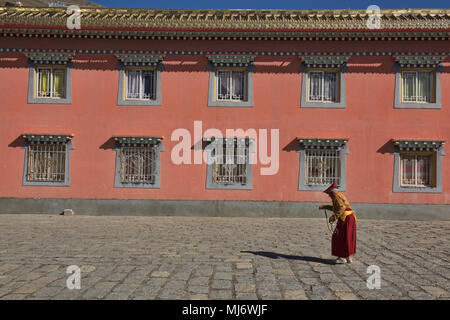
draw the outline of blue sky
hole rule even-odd
[[[225,1],[209,0],[91,0],[106,7],[125,8],[168,8],[191,9],[365,9],[370,5],[378,5],[381,9],[400,8],[449,8],[449,1],[441,0],[409,0],[389,1],[371,0],[367,1],[345,0],[331,1],[333,0],[319,0],[307,1],[299,0],[295,1],[291,0],[229,0]]]

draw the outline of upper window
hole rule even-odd
[[[61,186],[65,186],[69,185],[69,150],[71,149],[70,136],[24,135],[26,142],[26,158],[24,178],[24,185],[38,185]]]
[[[441,92],[440,79],[441,63],[445,58],[445,56],[414,56],[395,56],[395,62],[394,69],[396,73],[395,91],[394,108],[426,108],[437,109],[441,108]]]
[[[340,190],[345,191],[346,186],[345,169],[345,155],[348,151],[346,145],[347,139],[319,139],[301,138],[299,141],[300,164],[299,177],[299,190],[323,190],[324,186],[334,183],[340,186]]]
[[[72,54],[49,52],[31,52],[26,54],[30,66],[29,75],[28,103],[59,104],[71,104],[71,80],[70,73]]]
[[[301,95],[301,107],[310,108],[308,107],[325,108],[345,108],[345,77],[346,63],[350,56],[301,56],[302,64],[301,69],[303,73]]]
[[[441,156],[444,155],[443,145],[444,141],[426,141],[404,140],[394,140],[394,183],[393,192],[425,192],[438,193],[442,191],[441,170]]]
[[[316,70],[314,71],[308,71],[308,101],[321,102],[339,102],[339,71],[322,71]]]
[[[158,106],[162,104],[161,89],[161,71],[163,68],[162,61],[163,57],[159,55],[148,55],[142,54],[134,55],[124,54],[122,55],[117,55],[119,63],[119,80],[118,105],[139,106]]]
[[[208,67],[210,72],[209,85],[208,106],[217,107],[253,107],[253,84],[252,80],[253,60],[254,56],[238,55],[213,55],[208,57],[209,61]]]
[[[115,137],[117,146],[116,149],[117,153],[116,162],[115,187],[154,188],[160,188],[160,153],[162,150],[161,138],[155,137]]]
[[[246,101],[246,87],[247,78],[246,71],[242,70],[234,70],[218,69],[216,72],[216,101]]]
[[[154,100],[156,95],[155,92],[155,70],[130,69],[126,69],[126,100]]]
[[[402,102],[407,103],[433,103],[434,101],[435,94],[434,90],[435,74],[432,70],[425,70],[423,71],[402,71]]]
[[[250,141],[247,139],[239,139],[231,138],[229,139],[218,139],[213,141],[208,147],[209,153],[207,172],[207,188],[230,189],[251,189],[251,168],[249,152],[250,148]]]
[[[40,67],[36,69],[36,75],[37,79],[36,84],[36,96],[39,98],[53,98],[60,99],[66,97],[65,92],[66,91],[65,78],[66,71],[65,68]]]

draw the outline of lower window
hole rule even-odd
[[[155,147],[122,147],[120,153],[120,182],[123,184],[154,184],[156,179],[155,178],[157,174],[156,161],[156,154]]]
[[[250,142],[244,140],[238,141],[232,139],[227,141],[222,142],[219,140],[214,141],[211,146],[211,150],[209,154],[209,164],[207,170],[207,188],[230,189],[251,189],[251,169],[249,153],[249,146]]]
[[[434,187],[433,179],[435,168],[433,158],[434,158],[432,154],[416,154],[400,153],[400,166],[401,174],[400,185],[403,187]]]
[[[334,183],[340,186],[340,151],[336,150],[305,150],[305,185],[328,185]]]

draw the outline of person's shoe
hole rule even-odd
[[[340,257],[336,259],[335,264],[343,264],[347,263],[347,260],[343,258]]]
[[[352,263],[353,262],[351,258],[352,257],[348,257],[347,259],[346,257],[346,262],[348,263]]]

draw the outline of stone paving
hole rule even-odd
[[[450,299],[450,222],[440,221],[415,222],[407,221],[358,220],[357,253],[352,264],[333,265],[330,254],[330,235],[324,219],[252,218],[111,216],[0,215],[0,299],[242,299]],[[66,270],[71,264],[81,267],[81,289],[68,290],[66,283],[68,276]],[[368,265],[378,265],[381,271],[381,289],[367,289]]]

